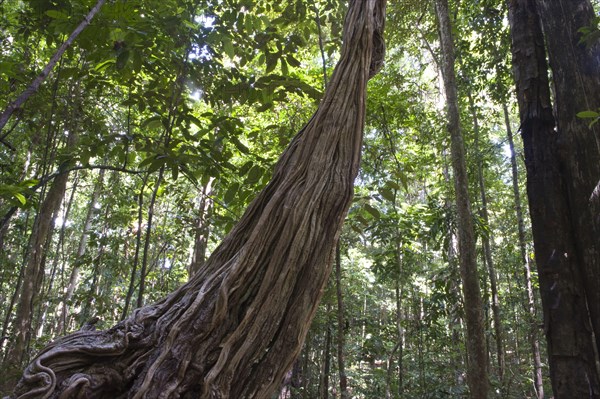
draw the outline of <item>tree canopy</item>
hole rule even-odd
[[[74,370],[86,363],[100,376],[108,360],[127,363],[118,374],[106,373],[106,381],[121,381],[121,392],[150,392],[150,381],[131,377],[143,373],[168,397],[216,386],[212,397],[262,397],[275,390],[281,398],[342,398],[466,397],[472,391],[469,363],[489,373],[489,398],[562,397],[558,381],[578,381],[569,369],[590,375],[589,397],[600,397],[597,350],[600,321],[597,304],[599,235],[598,164],[600,99],[598,95],[599,9],[597,1],[577,0],[560,12],[547,0],[448,2],[448,20],[455,56],[456,109],[464,151],[465,193],[470,203],[475,280],[479,288],[484,364],[473,364],[467,334],[472,303],[467,298],[462,260],[465,213],[460,207],[448,117],[447,49],[440,38],[439,2],[389,1],[385,13],[386,60],[376,76],[369,52],[381,53],[382,0],[281,0],[143,0],[0,0],[0,239],[0,392],[9,396],[28,363],[56,347],[94,340],[99,344],[93,354],[84,349],[70,364]],[[107,356],[123,350],[125,344],[138,348],[116,360]],[[262,378],[270,384],[246,392],[241,389]],[[85,383],[74,377],[64,384],[81,389]],[[206,381],[198,377],[217,364]],[[574,52],[561,57],[560,47]],[[198,366],[203,356],[211,366]]]

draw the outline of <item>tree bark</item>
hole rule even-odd
[[[458,218],[459,258],[465,308],[465,318],[467,330],[467,344],[468,362],[467,381],[473,398],[483,399],[487,397],[489,386],[487,367],[488,362],[483,319],[483,309],[477,267],[475,241],[470,204],[463,142],[459,118],[458,99],[456,80],[454,67],[455,63],[454,46],[447,0],[436,0],[435,6],[438,19],[443,59],[442,64],[442,72],[447,102],[448,129],[451,137],[451,150]]]
[[[27,397],[146,398],[264,398],[274,394],[299,352],[331,270],[333,250],[353,194],[353,182],[358,170],[364,125],[367,82],[382,66],[384,47],[382,35],[386,0],[351,0],[344,28],[344,43],[339,62],[332,76],[319,109],[286,150],[276,166],[272,180],[251,204],[242,218],[193,278],[162,301],[137,310],[127,319],[107,331],[80,331],[48,345],[26,369],[13,397]]]
[[[564,173],[565,167],[559,155],[563,151],[564,132],[555,130],[543,36],[535,2],[531,0],[511,0],[509,5],[514,71],[516,81],[527,172],[527,186],[535,250],[541,293],[551,378],[555,398],[600,398],[600,385],[595,362],[594,345],[590,328],[590,321],[581,271],[583,259],[576,250],[580,238],[571,225],[570,195],[567,187],[570,183]]]
[[[37,331],[36,336],[38,339],[42,336],[45,327],[48,327],[46,321],[48,310],[50,308],[53,297],[52,293],[57,269],[60,260],[61,266],[61,275],[64,275],[64,256],[59,255],[62,250],[64,253],[64,245],[67,223],[65,222],[69,219],[79,183],[79,177],[76,173],[71,186],[71,193],[66,203],[62,218],[64,221],[60,227],[55,253],[50,267],[49,280],[46,287],[44,287],[46,292],[41,295],[39,299],[44,299],[44,303],[39,308],[39,313],[34,331]],[[49,335],[58,335],[58,332],[54,333],[54,325],[51,325]],[[47,254],[50,248],[48,244],[45,250]]]
[[[60,206],[64,197],[68,180],[68,174],[63,174],[55,179],[45,198],[35,219],[32,229],[29,252],[25,262],[23,280],[14,321],[14,338],[12,344],[7,352],[4,364],[5,369],[13,372],[19,369],[27,358],[26,350],[30,342],[33,318],[34,305],[40,291],[44,273],[43,261],[44,257],[44,247],[53,228],[52,224],[54,217]],[[76,133],[72,131],[67,140],[67,147],[72,147],[76,139]],[[17,378],[8,376],[5,383],[13,385]]]
[[[553,82],[556,98],[556,124],[559,135],[557,145],[565,179],[572,228],[576,237],[574,250],[581,261],[581,269],[586,296],[597,347],[600,348],[600,151],[600,125],[589,126],[587,121],[575,116],[580,111],[600,109],[600,82],[598,66],[600,65],[600,42],[597,38],[591,43],[580,42],[581,37],[580,28],[592,25],[595,14],[590,0],[551,1],[538,0],[540,17],[546,41],[549,62],[553,73]]]

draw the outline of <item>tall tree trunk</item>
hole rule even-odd
[[[596,38],[588,43],[583,42],[579,29],[594,24],[595,13],[590,0],[538,0],[540,16],[546,41],[550,66],[553,72],[553,83],[556,99],[556,120],[560,160],[563,174],[565,178],[571,227],[576,237],[574,249],[580,262],[586,296],[597,347],[600,348],[600,125],[589,126],[588,121],[576,117],[577,112],[600,109],[600,80],[599,76],[600,54],[600,41]]]
[[[162,183],[165,168],[164,165],[160,168],[159,174],[153,189],[148,208],[147,224],[146,229],[143,254],[140,275],[140,280],[137,301],[137,307],[143,307],[143,298],[145,291],[145,286],[149,255],[150,244],[153,224],[154,216],[154,211],[159,188]]]
[[[329,399],[329,380],[331,365],[331,348],[332,338],[330,320],[331,304],[327,303],[326,313],[326,317],[325,348],[323,352],[323,360],[321,372],[319,395],[320,399]]]
[[[338,241],[336,248],[335,272],[336,276],[337,315],[337,354],[340,389],[340,399],[349,399],[350,397],[348,390],[348,381],[345,366],[345,356],[344,352],[345,342],[345,337],[344,306],[341,279],[341,256],[340,245]]]
[[[483,399],[487,397],[489,386],[487,367],[488,362],[483,320],[483,309],[477,267],[475,241],[469,196],[464,149],[459,119],[458,98],[456,80],[454,68],[455,61],[454,48],[447,0],[435,0],[436,12],[438,18],[442,52],[443,56],[442,72],[447,101],[448,129],[451,137],[451,148],[458,217],[459,243],[459,258],[465,308],[465,318],[467,330],[467,342],[468,362],[467,381],[473,398]]]
[[[65,194],[69,173],[63,173],[55,178],[36,216],[31,234],[30,247],[24,268],[23,282],[17,304],[17,308],[14,321],[14,339],[5,359],[4,367],[10,373],[21,368],[23,363],[28,357],[26,351],[30,341],[35,303],[41,288],[44,273],[43,264],[45,245],[52,231],[52,222],[56,213],[59,209]],[[67,148],[73,147],[76,140],[76,133],[72,130],[67,139]],[[10,385],[17,380],[8,377],[6,383]]]
[[[493,237],[490,233],[482,235],[482,242],[484,258],[488,273],[490,283],[492,316],[494,324],[496,353],[498,365],[498,376],[503,388],[505,361],[504,353],[503,330],[501,320],[499,295],[498,290],[497,275],[493,260],[491,242],[493,242]],[[473,125],[475,137],[475,149],[478,155],[477,161],[478,181],[481,203],[480,214],[486,226],[489,226],[488,204],[483,167],[482,153],[480,143],[480,133],[479,120],[473,97],[469,90],[468,96],[470,109],[473,120]]]
[[[332,259],[342,223],[352,199],[353,182],[358,170],[364,125],[367,82],[382,66],[384,48],[382,33],[385,11],[385,0],[351,0],[344,31],[344,43],[338,64],[332,76],[319,109],[291,143],[278,162],[272,180],[251,204],[239,222],[191,280],[162,301],[134,311],[130,317],[107,331],[81,331],[62,338],[46,347],[28,367],[13,396],[18,397],[34,390],[39,397],[77,396],[89,398],[116,397],[130,393],[131,398],[167,398],[184,397],[219,398],[270,397],[279,387],[285,373],[292,365],[300,350],[331,270]]]
[[[571,226],[569,203],[568,184],[560,157],[565,133],[556,132],[551,101],[544,41],[535,3],[530,0],[511,0],[509,4],[509,16],[511,28],[514,71],[516,81],[527,172],[527,187],[541,294],[552,384],[555,396],[559,399],[566,398],[600,398],[600,385],[595,363],[594,346],[589,326],[589,316],[581,272],[583,259],[576,250],[578,241],[582,239]]]
[[[12,115],[16,110],[22,107],[24,103],[28,100],[30,96],[37,92],[40,86],[50,74],[65,52],[71,45],[83,30],[90,24],[92,19],[100,10],[106,0],[98,0],[94,6],[85,17],[83,21],[79,24],[55,53],[39,75],[34,80],[15,100],[8,104],[4,111],[0,115],[0,133],[2,131]]]
[[[121,320],[125,319],[128,313],[130,304],[132,299],[135,288],[135,282],[139,260],[139,258],[141,247],[141,241],[143,226],[142,228],[143,220],[143,212],[144,192],[149,175],[147,173],[144,177],[138,198],[138,210],[137,227],[135,233],[135,243],[136,243],[133,263],[130,275],[129,285],[125,300],[125,304],[121,316]]]
[[[72,269],[63,299],[62,306],[58,319],[58,323],[56,335],[61,335],[66,331],[67,321],[69,317],[69,304],[79,283],[80,270],[84,261],[83,258],[86,252],[87,243],[92,224],[96,204],[100,195],[103,185],[105,170],[100,170],[97,182],[94,186],[88,207],[79,242],[74,264]]]
[[[75,177],[71,187],[71,193],[67,202],[66,209],[64,210],[62,218],[63,222],[60,228],[59,236],[54,255],[50,269],[50,277],[47,286],[45,290],[46,292],[44,296],[45,300],[44,304],[40,307],[40,311],[37,320],[37,325],[35,329],[37,332],[37,338],[41,337],[46,326],[46,316],[51,304],[51,294],[53,290],[55,277],[59,262],[61,262],[61,276],[64,271],[65,256],[63,246],[64,244],[67,224],[66,222],[70,216],[71,211],[79,183],[79,177],[75,172]],[[50,331],[49,335],[57,335]]]
[[[212,194],[212,185],[214,181],[214,178],[210,178],[205,186],[204,185],[199,195],[198,204],[198,215],[196,220],[194,246],[191,262],[188,271],[189,279],[199,270],[206,260],[206,253],[210,231],[210,221],[213,204],[211,196]]]
[[[534,369],[533,373],[536,396],[539,399],[544,399],[544,392],[542,370],[542,365],[538,335],[536,304],[533,288],[530,264],[527,254],[525,232],[525,226],[519,185],[518,168],[512,130],[507,106],[503,103],[503,110],[507,134],[507,139],[509,144],[512,175],[512,181],[518,228],[519,249],[521,262],[523,267],[527,299],[527,309],[530,326],[528,334],[529,341],[532,353]]]

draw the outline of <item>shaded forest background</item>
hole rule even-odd
[[[142,305],[158,300],[189,279],[241,215],[254,196],[268,182],[276,158],[314,111],[339,53],[345,2],[325,0],[243,1],[178,0],[114,1],[106,3],[59,61],[53,72],[0,132],[0,346],[4,376],[20,368],[51,339],[82,328],[108,328]],[[335,268],[301,354],[283,385],[281,397],[310,398],[338,397],[343,383],[355,398],[456,398],[466,394],[465,326],[457,252],[457,217],[446,121],[438,29],[433,4],[414,0],[389,3],[386,36],[388,51],[384,70],[370,82],[362,168],[356,183],[354,200],[342,233]],[[459,107],[465,145],[484,310],[488,365],[494,396],[506,398],[536,397],[536,375],[541,375],[547,397],[551,393],[525,189],[525,171],[511,63],[511,50],[506,1],[451,2],[451,20],[454,27]],[[2,109],[27,87],[95,3],[87,1],[0,0],[0,84]],[[598,31],[592,25],[582,32],[590,40],[597,40]],[[592,122],[600,115],[582,108],[580,116]]]

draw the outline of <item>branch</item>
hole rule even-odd
[[[96,169],[101,170],[106,170],[122,172],[132,174],[139,174],[144,173],[144,171],[132,170],[121,167],[117,167],[106,165],[80,165],[78,166],[74,166],[69,168],[61,169],[40,179],[40,180],[36,185],[31,188],[34,191],[46,184],[50,181],[59,176],[73,171],[82,170],[92,170]]]
[[[0,143],[4,145],[10,149],[11,151],[16,152],[16,148],[10,143],[6,141],[2,138],[0,138]]]
[[[313,4],[315,15],[315,20],[317,25],[318,31],[319,47],[322,59],[323,79],[324,84],[323,89],[325,90],[328,82],[327,71],[326,59],[322,34],[322,27],[320,17],[319,10],[315,4]]]
[[[106,0],[99,0],[96,4],[85,17],[83,21],[79,24],[67,39],[56,52],[37,78],[32,82],[28,88],[24,90],[18,98],[9,104],[0,116],[0,132],[4,128],[7,123],[14,112],[22,106],[28,99],[32,95],[37,92],[40,86],[51,72],[68,47],[70,47],[79,34],[89,25],[92,19],[98,12]],[[5,141],[1,142],[6,145]]]

